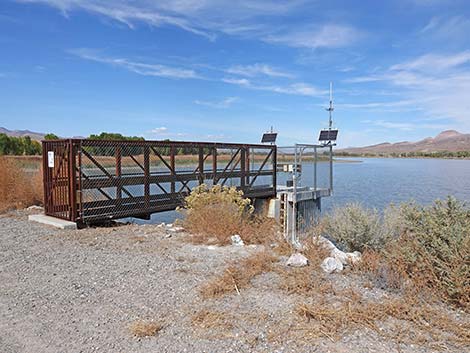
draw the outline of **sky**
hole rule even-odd
[[[258,143],[263,132],[273,127],[279,133],[278,144],[315,143],[320,129],[326,127],[329,83],[334,82],[334,125],[340,130],[338,142],[339,147],[360,146],[383,142],[412,141],[435,135],[446,128],[470,133],[470,1],[464,0],[329,0],[277,0],[173,0],[0,0],[0,127],[56,133],[60,136],[86,136],[103,131],[142,136],[148,139],[161,139]]]

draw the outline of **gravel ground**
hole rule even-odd
[[[425,347],[398,345],[393,340],[388,341],[366,330],[356,331],[336,341],[325,338],[317,338],[306,343],[291,331],[284,318],[294,316],[294,299],[276,288],[278,274],[268,273],[257,277],[248,289],[218,299],[204,300],[198,295],[198,287],[212,276],[221,272],[227,262],[245,257],[260,250],[261,246],[221,247],[196,246],[183,241],[189,235],[182,233],[172,233],[165,227],[153,225],[132,225],[71,231],[58,230],[27,221],[27,211],[17,211],[0,217],[0,352],[9,352],[263,352],[429,352]],[[154,337],[135,338],[128,328],[136,320],[152,320],[164,326]],[[203,310],[221,313],[220,323],[215,328],[194,324],[191,319]],[[345,280],[343,276],[337,278],[338,285],[344,285]]]

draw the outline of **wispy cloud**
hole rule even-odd
[[[244,78],[223,78],[223,82],[236,85],[255,90],[268,91],[278,93],[293,95],[297,95],[315,97],[324,96],[326,93],[326,91],[317,89],[317,88],[309,84],[300,82],[301,83],[294,83],[282,86],[280,85],[269,85],[257,84],[253,83],[249,80]]]
[[[137,61],[126,58],[113,57],[101,54],[99,51],[87,48],[71,49],[68,52],[83,59],[123,68],[129,71],[140,75],[178,79],[197,79],[222,82],[229,84],[236,85],[250,89],[274,92],[284,94],[316,97],[324,95],[326,92],[318,89],[312,85],[302,82],[296,82],[282,85],[273,83],[255,83],[249,79],[241,77],[206,77],[192,69],[183,67],[172,67],[160,64],[151,64]],[[263,74],[271,78],[283,78],[287,76],[284,72],[273,69],[268,65],[257,67],[259,66],[252,65],[250,74]],[[196,100],[195,104],[210,106],[217,108],[227,108],[237,100],[237,97],[230,97],[221,102],[211,102]],[[220,72],[228,72],[224,69],[219,69]],[[241,70],[241,66],[234,66],[237,68]],[[237,69],[232,70],[235,73]]]
[[[277,68],[275,68],[267,64],[256,63],[251,65],[237,65],[233,66],[226,70],[227,73],[231,74],[244,76],[249,77],[253,77],[261,75],[272,77],[276,77],[293,78],[294,75],[283,71]]]
[[[157,127],[159,128],[155,128],[149,131],[152,133],[155,134],[163,134],[167,133],[168,129],[167,127]]]
[[[384,128],[389,129],[396,129],[404,131],[410,131],[424,129],[438,130],[442,130],[448,128],[448,125],[440,124],[418,123],[400,122],[396,122],[380,120],[365,120],[360,122],[365,124]]]
[[[188,135],[189,134],[178,132],[174,132],[170,131],[167,127],[162,126],[150,130],[145,132],[143,135],[147,138],[162,139],[175,139],[182,138]]]
[[[470,19],[465,16],[456,15],[458,16],[436,16],[432,17],[429,21],[418,33],[424,36],[428,41],[431,39],[443,41],[453,41],[461,39],[466,39],[468,36],[468,32],[470,29]]]
[[[382,112],[397,112],[418,111],[423,109],[417,106],[417,102],[414,100],[401,100],[397,101],[376,102],[358,103],[337,103],[336,106],[337,108],[346,109],[354,109],[371,111]]]
[[[367,76],[352,78],[349,82],[359,83],[372,82],[380,82],[401,88],[401,94],[414,102],[426,115],[426,119],[449,119],[460,124],[463,129],[470,129],[470,103],[468,99],[470,95],[470,50],[449,54],[440,54],[430,53],[405,62],[393,65],[386,70]]]
[[[209,107],[219,109],[224,109],[228,108],[234,104],[232,103],[234,103],[240,99],[237,97],[229,97],[220,101],[215,101],[217,102],[211,101],[207,101],[195,100],[194,102],[195,104]]]
[[[174,67],[158,64],[151,64],[133,61],[123,58],[117,58],[100,55],[95,51],[84,48],[79,49],[73,49],[68,52],[83,59],[84,59],[107,64],[124,68],[139,75],[171,78],[178,79],[200,79],[203,78],[192,69]]]
[[[334,48],[348,46],[353,44],[363,37],[363,33],[351,26],[334,24],[324,24],[326,25],[304,28],[300,28],[266,36],[264,40],[271,43],[280,43],[291,47],[308,48],[316,49],[317,48]]]
[[[132,28],[139,23],[144,23],[153,27],[174,26],[195,34],[214,40],[219,32],[235,35],[245,35],[249,33],[263,33],[267,31],[269,26],[260,20],[260,18],[283,15],[296,9],[306,1],[302,0],[285,1],[267,0],[262,0],[254,2],[249,0],[232,1],[226,0],[212,0],[202,1],[184,0],[180,1],[164,0],[155,1],[141,0],[48,0],[16,0],[20,2],[30,2],[43,3],[58,9],[67,17],[72,11],[85,11],[110,18],[125,24]]]
[[[170,0],[149,1],[145,0],[15,0],[24,3],[42,3],[58,9],[65,17],[71,17],[73,12],[82,11],[106,17],[125,24],[130,28],[135,28],[138,24],[143,23],[153,27],[172,26],[213,41],[221,34],[232,35],[300,48],[336,48],[351,45],[363,36],[363,32],[349,25],[332,23],[325,23],[313,26],[307,25],[305,21],[291,24],[288,28],[279,31],[279,21],[292,13],[298,13],[313,6],[321,6],[306,0],[292,0],[288,1],[268,0],[241,0],[237,1],[225,0],[207,0],[203,1],[187,0],[174,1]]]
[[[470,50],[469,50],[451,55],[445,55],[429,54],[421,56],[415,59],[408,62],[398,64],[391,66],[390,71],[404,71],[435,72],[442,72],[440,71],[451,69],[470,62]]]
[[[175,132],[168,128],[162,126],[146,131],[142,134],[146,139],[167,140],[172,140],[176,141],[184,139],[184,140],[205,141],[221,141],[226,139],[228,137],[222,133],[217,133],[203,134],[191,132]]]

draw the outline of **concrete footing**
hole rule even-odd
[[[277,198],[269,200],[267,211],[267,216],[275,219],[282,225],[284,236],[293,242],[297,242],[301,238],[308,233],[312,226],[318,221],[321,208],[321,198],[331,196],[330,189],[315,189],[307,187],[298,187],[295,191],[293,187],[278,186],[277,191]]]
[[[77,224],[73,222],[49,216],[42,214],[33,214],[35,215],[30,215],[28,216],[28,220],[44,224],[55,227],[61,229],[77,229]]]

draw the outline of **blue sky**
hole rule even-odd
[[[54,133],[64,136],[82,136],[107,131],[158,139],[258,142],[261,134],[272,125],[280,132],[279,144],[315,141],[319,129],[327,125],[328,82],[333,81],[335,101],[334,123],[340,130],[339,146],[355,146],[388,141],[417,140],[450,128],[470,133],[470,2],[465,0],[321,1],[178,0],[172,1],[126,0],[2,0],[0,6],[0,126]]]

